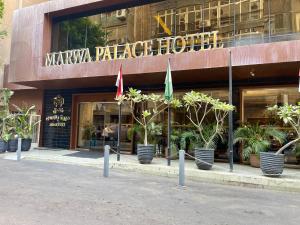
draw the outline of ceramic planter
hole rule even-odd
[[[8,143],[2,140],[0,140],[0,153],[3,153],[7,151],[8,147]]]
[[[16,152],[18,147],[18,139],[11,139],[13,140],[9,140],[8,143],[8,151],[11,152]]]
[[[21,144],[21,151],[29,151],[31,147],[32,139],[22,139]]]
[[[211,169],[214,162],[214,149],[210,149],[196,148],[195,151],[195,158],[200,160],[195,160],[196,166],[197,164],[198,169],[206,170],[210,170]]]
[[[260,168],[260,161],[259,157],[255,154],[250,154],[250,158],[249,156],[250,160],[249,158],[250,164],[251,166],[256,168]]]
[[[144,145],[138,144],[137,147],[137,153],[138,159],[141,164],[150,164],[152,162],[154,155],[154,145]]]
[[[261,152],[260,155],[260,163],[261,169],[264,175],[269,176],[279,176],[282,174],[284,166],[284,154],[275,155],[277,154],[270,152]]]

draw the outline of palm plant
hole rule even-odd
[[[197,130],[193,129],[190,129],[186,131],[181,134],[180,143],[181,146],[185,149],[190,149],[199,148],[206,145],[204,140],[208,140],[214,133],[216,128],[215,127],[216,125],[212,123],[209,124],[202,124],[203,128],[202,135],[205,138],[201,138]],[[215,149],[217,146],[219,140],[224,138],[223,137],[224,130],[221,131],[216,134],[207,146],[208,148]]]
[[[26,106],[22,107],[18,107],[17,105],[13,105],[16,109],[19,112],[15,115],[16,119],[16,127],[15,125],[16,132],[20,138],[25,139],[31,139],[32,137],[34,128],[38,125],[40,121],[38,121],[34,123],[30,120],[32,114],[34,113],[35,107],[34,105],[33,105],[29,107]]]
[[[9,101],[13,94],[13,91],[8,90],[10,89],[2,88],[4,89],[0,89],[0,140],[2,140],[6,142],[10,139],[11,135],[10,130],[11,132],[11,128],[9,125],[13,115],[10,114],[9,109]]]
[[[257,122],[256,124],[248,125],[243,126],[238,128],[234,133],[234,144],[239,142],[243,144],[244,146],[242,154],[242,156],[244,160],[248,160],[250,155],[250,154],[254,154],[258,156],[260,152],[264,152],[268,150],[271,145],[272,140],[278,141],[281,145],[284,141],[286,136],[284,132],[282,132],[275,128],[271,126],[260,126]]]

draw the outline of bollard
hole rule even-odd
[[[185,152],[184,150],[180,150],[179,153],[179,184],[180,186],[184,186],[185,184]]]
[[[105,145],[104,156],[104,164],[103,175],[104,177],[108,177],[109,175],[109,159],[110,151],[110,147],[109,145]]]
[[[18,138],[18,142],[17,155],[17,161],[20,161],[21,159],[21,138]]]

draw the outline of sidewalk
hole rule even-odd
[[[197,169],[197,168],[193,160],[186,160],[186,180],[192,180],[213,183],[237,185],[238,186],[249,186],[277,190],[300,192],[300,169],[291,169],[285,168],[283,174],[280,178],[272,178],[263,176],[261,171],[262,170],[245,165],[234,164],[234,172],[229,172],[229,165],[226,163],[215,163],[212,170],[206,171]],[[63,150],[57,149],[37,150],[35,149],[28,152],[22,152],[22,156],[23,160],[33,160],[50,162],[103,168],[103,153],[98,152],[78,151]],[[111,154],[110,159],[110,168],[114,169],[139,172],[142,173],[170,177],[178,177],[178,160],[173,160],[170,167],[169,167],[165,158],[154,158],[152,164],[148,165],[140,165],[137,159],[137,156],[131,155],[121,155],[121,161],[118,162],[115,154]],[[4,154],[0,154],[0,158],[7,159],[16,159],[16,153],[6,153]]]

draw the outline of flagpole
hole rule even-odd
[[[228,154],[230,165],[230,172],[233,172],[233,112],[231,111],[229,111],[229,120],[228,137]],[[230,49],[229,52],[229,90],[229,104],[232,105],[232,94],[233,90],[232,83],[232,54]]]
[[[168,105],[168,127],[167,146],[167,152],[168,150],[167,159],[167,165],[170,166],[171,166],[171,134],[172,130],[171,123],[171,110],[170,103],[173,97],[173,88],[171,75],[170,58],[168,60],[168,66],[165,83],[166,87],[165,88],[165,99],[167,99]]]
[[[168,166],[172,165],[171,164],[171,148],[170,144],[171,138],[171,113],[170,104],[168,101],[168,158],[167,163],[168,161]]]
[[[120,147],[121,131],[121,124],[122,108],[122,104],[120,101],[119,107],[119,111],[118,128],[118,133],[117,150],[117,161],[120,161]],[[116,98],[121,97],[123,94],[123,85],[122,68],[122,64],[121,64],[117,79],[116,84],[117,88],[118,87],[117,91]]]
[[[122,110],[121,112],[122,106],[123,105],[119,104],[119,113],[118,128],[118,136],[117,151],[117,161],[120,161],[120,146],[121,130],[121,116]]]

